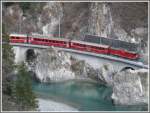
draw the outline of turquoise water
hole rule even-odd
[[[67,104],[72,106],[76,108],[80,111],[143,111],[147,110],[147,106],[146,105],[132,106],[117,106],[113,105],[113,103],[111,99],[112,89],[103,85],[94,82],[82,81],[66,81],[68,82],[56,83],[52,83],[48,84],[42,83],[33,82],[33,89],[35,93],[39,96],[43,98],[46,98]]]

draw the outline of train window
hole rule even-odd
[[[97,49],[101,49],[99,47],[95,47]]]
[[[97,47],[92,46],[93,49],[97,49]]]
[[[78,44],[76,43],[74,44],[78,46]]]
[[[94,48],[92,46],[88,46],[90,48]]]
[[[83,47],[86,47],[86,45],[83,45]]]
[[[17,37],[10,37],[14,39]]]
[[[92,46],[92,48],[97,49],[96,47]]]
[[[39,39],[35,38],[36,41],[41,41]]]
[[[99,49],[103,50],[105,49],[101,47]]]

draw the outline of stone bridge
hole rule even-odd
[[[112,64],[114,67],[115,71],[122,71],[126,69],[139,69],[141,68],[148,69],[148,65],[144,65],[142,62],[134,61],[126,59],[121,58],[119,57],[107,55],[102,54],[98,54],[94,53],[81,51],[77,50],[63,48],[53,47],[59,50],[65,51],[69,53],[75,57],[81,60],[84,60],[95,68],[98,68],[104,64]],[[29,53],[30,54],[35,54],[42,50],[43,49],[49,48],[49,46],[37,45],[28,44],[18,43],[10,43],[13,47],[15,55],[15,62],[17,63],[25,60]]]

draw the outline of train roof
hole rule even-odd
[[[21,34],[13,33],[8,36],[18,36],[27,37],[27,34]]]
[[[108,45],[114,48],[118,48],[125,49],[125,50],[134,52],[138,50],[139,46],[139,44],[137,43],[132,43],[123,41],[116,39],[102,37],[94,35],[85,35],[84,40],[84,41],[89,42],[100,44]]]
[[[121,40],[119,39],[106,37],[102,37],[97,35],[92,35],[88,34],[84,35],[84,39],[86,39],[88,36],[94,38],[104,38],[117,41],[121,41],[123,40]],[[122,42],[130,43],[131,44],[140,44],[137,42],[132,43],[134,42],[128,42],[124,41]]]
[[[92,46],[101,47],[108,48],[109,46],[108,45],[104,45],[100,44],[87,42],[78,40],[71,40],[71,42],[80,43],[80,44],[84,44]]]
[[[28,35],[34,38],[38,38],[47,39],[56,40],[65,41],[69,41],[69,39],[61,38],[54,38],[53,36],[41,35],[37,35],[39,34],[35,35]]]

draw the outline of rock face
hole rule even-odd
[[[55,50],[51,48],[46,50],[41,51],[37,57],[35,69],[36,77],[42,82],[50,82],[55,81],[53,82],[66,80],[70,79],[74,79],[75,77],[75,75],[72,71],[71,73],[70,67],[71,63],[70,60],[70,56],[69,54],[65,54],[62,52],[55,51]]]
[[[113,80],[116,73],[118,73],[114,71],[114,67],[110,64],[105,64],[101,67],[100,68],[99,70],[98,68],[98,78],[102,81],[106,83],[106,85],[111,86],[113,86],[113,82],[115,82]]]
[[[112,70],[111,71],[112,67],[106,66],[104,67],[105,69],[102,68],[102,70],[96,69],[95,69],[89,64],[82,60],[79,60],[75,58],[69,54],[62,51],[60,51],[55,48],[48,48],[50,49],[38,51],[36,54],[36,57],[33,62],[26,62],[26,64],[28,67],[29,71],[33,71],[31,72],[35,73],[36,79],[37,79],[41,82],[55,82],[64,81],[72,79],[91,79],[103,81],[109,81],[107,76],[107,72],[111,74]]]
[[[91,78],[95,76],[96,75],[97,75],[96,69],[95,71],[94,68],[84,61],[80,60],[82,61],[77,61],[71,65],[71,68],[73,72],[74,72],[77,77],[82,78],[86,78],[91,77]]]
[[[39,52],[35,61],[35,62],[29,64],[28,65],[29,69],[30,67],[30,71],[32,71],[36,74],[36,78],[40,80],[38,81],[45,82],[53,82],[64,81],[72,79],[85,79],[90,78],[94,79],[97,78],[98,75],[97,70],[94,69],[94,68],[84,61],[80,60],[77,59],[72,57],[71,55],[53,48],[48,48],[50,49],[39,51]],[[29,65],[31,64],[31,66]]]
[[[127,105],[144,104],[142,103],[148,104],[148,74],[147,70],[139,70],[135,71],[127,70],[129,71],[121,72],[119,73],[114,76],[113,89],[112,99],[113,99],[115,104]]]

